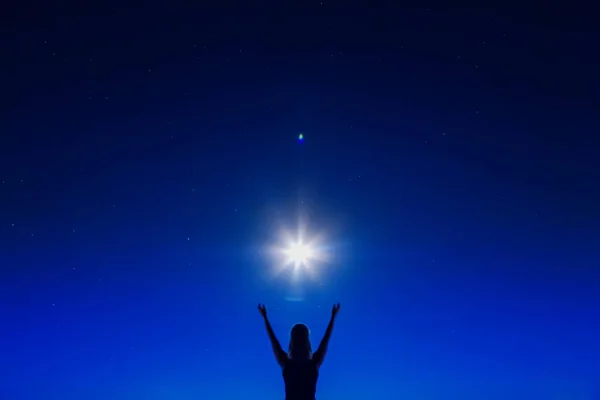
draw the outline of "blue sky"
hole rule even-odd
[[[217,8],[162,9],[158,6],[45,10],[46,14],[14,9],[0,36],[6,57],[1,65],[3,101],[0,122],[0,290],[2,398],[11,399],[195,399],[282,398],[283,382],[255,305],[265,302],[276,333],[285,346],[292,324],[302,321],[310,327],[313,342],[321,340],[333,302],[342,306],[316,394],[319,399],[597,399],[600,259],[598,169],[597,56],[588,52],[598,38],[583,15],[538,15],[530,10],[402,9],[388,5],[368,11],[329,2],[276,11],[282,15],[234,17]],[[310,236],[320,234],[330,260],[315,266],[316,279],[271,274],[278,260],[265,251],[281,238],[279,228],[296,231],[300,216]]]

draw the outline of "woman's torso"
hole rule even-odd
[[[316,387],[318,376],[318,370],[317,366],[313,360],[309,359],[307,360],[288,360],[283,368],[283,376],[285,384],[286,396],[286,400],[315,400]]]

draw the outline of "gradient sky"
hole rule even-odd
[[[155,3],[94,7],[5,9],[0,16],[0,399],[185,400],[282,399],[284,385],[255,304],[265,302],[276,333],[286,347],[290,327],[298,321],[310,325],[314,342],[320,341],[334,301],[342,306],[316,394],[320,400],[469,400],[591,400],[600,398],[600,125],[599,38],[590,10],[468,9],[421,8],[403,9],[384,1],[366,8],[358,2],[308,1],[294,7],[267,2],[184,8]],[[294,232],[301,218],[311,235],[321,234],[331,259],[318,267],[316,279],[272,276],[277,260],[264,251],[280,239],[280,228]]]

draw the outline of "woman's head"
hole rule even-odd
[[[297,324],[293,326],[291,331],[288,355],[291,359],[310,359],[312,356],[312,350],[309,336],[310,332],[307,326],[303,324]]]

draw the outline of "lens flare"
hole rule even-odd
[[[276,237],[276,244],[270,246],[268,251],[274,264],[273,273],[275,275],[285,274],[290,276],[292,280],[298,282],[306,277],[316,281],[319,276],[319,270],[329,261],[330,255],[325,243],[323,234],[309,234],[305,224],[300,223],[294,234],[294,230],[284,229],[280,229]]]
[[[313,251],[310,246],[299,243],[292,243],[289,248],[284,251],[288,257],[288,264],[292,264],[296,267],[300,267],[310,261],[310,260],[313,255]]]

